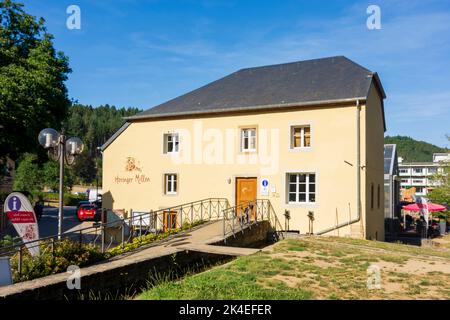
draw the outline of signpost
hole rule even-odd
[[[10,220],[19,236],[21,237],[25,245],[28,249],[31,255],[35,256],[39,255],[39,246],[38,242],[30,243],[29,242],[39,239],[39,231],[36,216],[32,206],[28,198],[21,193],[17,192],[12,192],[6,199],[4,205],[4,211],[8,218]]]
[[[10,264],[9,257],[0,257],[0,287],[3,286],[10,285],[13,283],[12,278]]]
[[[268,179],[264,179],[261,181],[261,185],[260,192],[261,196],[269,196],[269,183]]]

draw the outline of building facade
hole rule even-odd
[[[401,189],[406,189],[414,187],[416,191],[415,196],[427,196],[431,190],[437,186],[436,182],[433,182],[432,176],[441,171],[440,165],[441,161],[450,161],[450,153],[437,153],[433,155],[433,162],[403,162],[401,156],[399,159],[399,173],[401,180]]]
[[[319,234],[344,235],[384,240],[383,143],[385,127],[383,102],[385,94],[377,75],[344,57],[333,57],[278,65],[245,69],[129,118],[125,124],[103,147],[103,204],[105,208],[143,211],[156,210],[211,197],[226,197],[232,205],[255,199],[269,199],[283,225],[286,209],[290,214],[289,228],[304,233],[308,231],[308,212],[314,212],[314,231]]]

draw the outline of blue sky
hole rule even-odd
[[[244,67],[281,63],[329,56],[344,55],[371,70],[379,73],[388,97],[385,103],[388,135],[402,134],[443,146],[450,147],[445,135],[450,133],[450,1],[421,0],[399,1],[393,0],[368,2],[346,0],[324,1],[204,0],[165,1],[151,0],[22,0],[28,13],[46,18],[48,31],[55,35],[55,46],[69,57],[73,71],[67,83],[70,97],[84,104],[98,105],[107,103],[119,106],[131,106],[146,109],[203,85]],[[73,3],[81,8],[81,30],[69,30],[66,26],[66,8]],[[369,30],[366,26],[367,6],[376,3],[381,9],[381,30]]]

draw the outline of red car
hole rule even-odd
[[[77,215],[79,221],[81,222],[87,220],[94,220],[96,215],[97,209],[97,208],[95,205],[91,204],[83,204],[78,208]]]

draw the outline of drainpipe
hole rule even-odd
[[[339,224],[333,227],[328,228],[315,233],[317,235],[321,235],[332,231],[349,225],[361,221],[361,174],[360,169],[361,171],[360,159],[361,155],[360,142],[360,114],[361,108],[359,98],[356,102],[356,120],[355,118],[356,124],[356,205],[357,211],[356,209],[357,216],[356,218]]]

